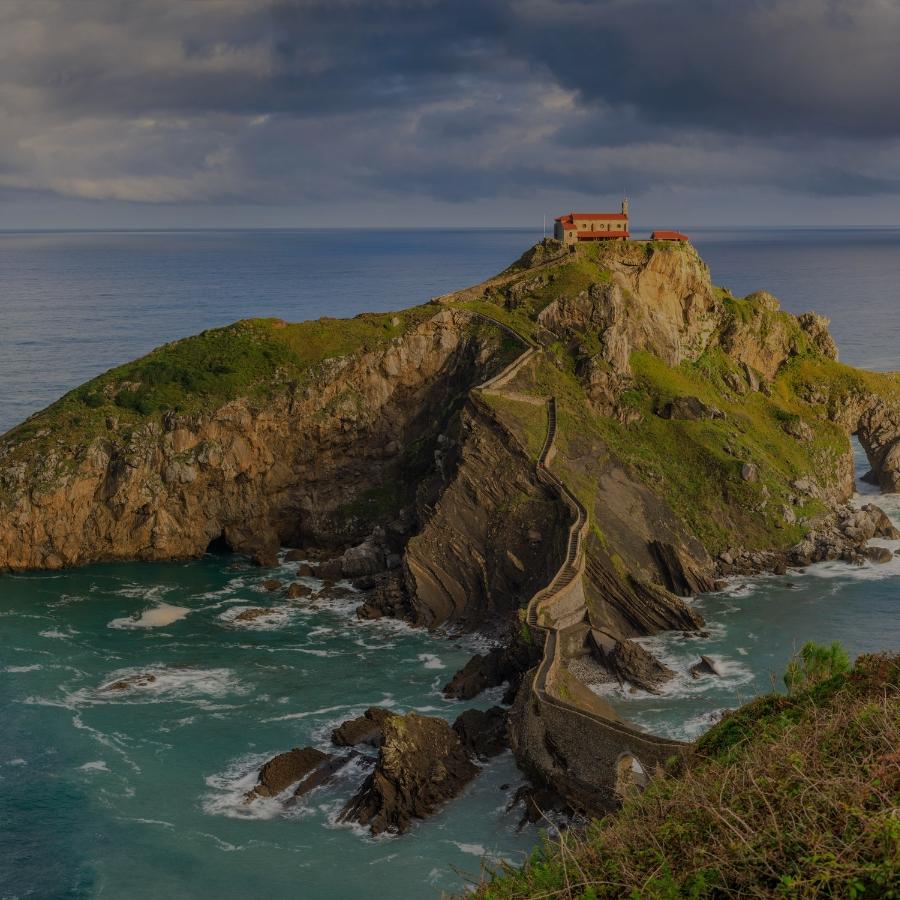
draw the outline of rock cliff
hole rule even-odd
[[[194,411],[168,409],[135,417],[127,407],[105,401],[109,413],[88,433],[77,433],[78,420],[92,413],[96,396],[117,398],[130,387],[115,370],[4,436],[0,447],[0,569],[55,568],[107,559],[165,559],[196,556],[219,538],[231,548],[270,558],[280,543],[342,545],[363,539],[373,525],[393,522],[440,459],[439,436],[466,397],[469,386],[483,377],[498,360],[496,335],[480,334],[466,313],[446,310],[425,317],[378,349],[323,360],[302,383],[277,371],[243,395],[210,401]]]
[[[55,568],[106,559],[193,557],[218,544],[271,561],[279,544],[350,549],[334,572],[377,585],[366,614],[401,614],[430,627],[447,621],[473,628],[510,618],[559,566],[569,515],[533,473],[545,427],[542,397],[556,395],[561,418],[556,466],[591,513],[585,594],[595,625],[621,638],[700,624],[678,596],[713,588],[717,555],[790,548],[853,489],[849,434],[858,434],[883,489],[900,488],[900,380],[842,366],[822,317],[787,315],[769,293],[739,299],[713,285],[707,267],[691,247],[637,241],[581,247],[574,254],[546,240],[494,280],[402,313],[291,325],[271,320],[251,320],[178,342],[89,382],[0,439],[0,569]],[[546,348],[516,375],[503,398],[472,390],[525,348],[497,323]]]

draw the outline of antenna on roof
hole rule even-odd
[[[544,213],[543,216],[543,238],[546,239],[546,213]]]

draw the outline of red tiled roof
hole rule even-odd
[[[555,218],[555,221],[571,224],[574,219],[591,220],[627,220],[628,216],[622,213],[570,213]]]
[[[680,232],[671,230],[652,231],[651,240],[664,240],[687,241],[689,240],[688,236]]]

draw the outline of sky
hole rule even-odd
[[[624,191],[630,197],[633,220],[650,226],[747,225],[900,226],[900,0],[121,0],[1,0],[0,19],[0,228],[535,226],[565,211],[616,208]]]

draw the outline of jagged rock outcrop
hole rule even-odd
[[[383,722],[384,738],[374,771],[342,811],[340,819],[368,825],[373,836],[386,832],[403,833],[409,830],[413,819],[423,819],[435,812],[444,802],[456,796],[477,773],[477,768],[470,760],[456,733],[445,720],[410,713],[390,717]]]
[[[708,567],[703,567],[683,549],[669,542],[655,540],[651,542],[652,551],[658,561],[664,586],[679,597],[693,596],[717,590],[719,585],[716,580],[710,573]]]
[[[705,675],[722,676],[721,666],[713,659],[706,655],[701,655],[699,661],[691,666],[689,671],[693,678],[697,678]]]
[[[868,504],[860,509],[847,505],[837,508],[826,517],[799,543],[790,550],[789,559],[793,565],[805,566],[817,562],[837,560],[860,563],[870,558],[868,542],[874,538],[900,540],[900,532],[882,510],[874,504]]]
[[[627,683],[651,693],[657,693],[661,685],[673,677],[676,673],[638,644],[630,640],[619,640],[613,635],[593,628],[590,633],[590,639],[593,649],[593,654],[599,663],[620,683]]]

